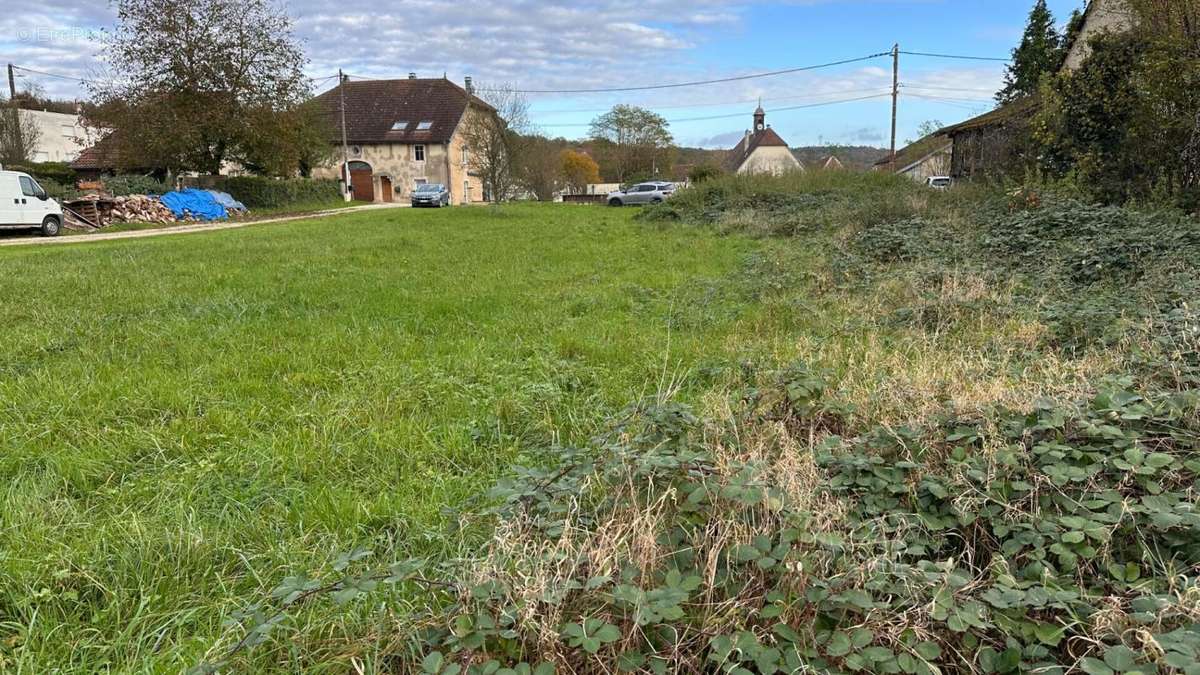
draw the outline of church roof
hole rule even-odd
[[[755,133],[744,139],[734,148],[727,153],[726,160],[726,169],[735,173],[749,157],[760,147],[788,147],[787,143],[771,127],[767,127],[763,130]]]

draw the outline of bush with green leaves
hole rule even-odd
[[[215,189],[227,192],[251,209],[260,208],[284,208],[296,205],[307,205],[336,202],[342,199],[338,181],[332,180],[318,180],[301,178],[287,179],[276,179],[253,176],[221,177],[217,182]]]
[[[105,177],[103,181],[105,191],[114,196],[143,195],[162,195],[172,190],[172,186],[165,182],[157,179],[152,176],[137,174],[120,174],[113,176]]]
[[[1194,387],[1139,386],[1131,377],[1106,380],[1092,399],[1078,403],[1041,401],[1024,411],[997,410],[985,419],[959,419],[949,412],[934,431],[886,427],[848,428],[847,408],[828,397],[828,375],[800,365],[779,372],[747,374],[724,419],[701,419],[685,406],[656,400],[633,406],[586,448],[549,448],[538,465],[520,468],[492,490],[487,511],[496,531],[480,556],[437,568],[412,560],[377,569],[364,550],[342,558],[330,579],[289,578],[274,593],[282,608],[326,591],[342,604],[367,595],[380,583],[414,584],[426,590],[429,605],[415,635],[424,673],[613,672],[660,673],[922,673],[975,672],[1198,673],[1200,664],[1200,395]],[[244,634],[263,641],[284,615],[252,608]],[[1195,315],[1181,318],[1179,339],[1200,347]],[[1173,355],[1158,355],[1157,370],[1177,370]]]
[[[651,222],[681,220],[685,222],[715,225],[725,230],[770,236],[791,236],[802,232],[827,231],[853,225],[869,225],[912,217],[926,203],[943,197],[924,189],[910,180],[884,173],[855,174],[846,172],[794,172],[777,176],[736,174],[709,178],[677,193],[668,201],[644,210],[639,216]]]

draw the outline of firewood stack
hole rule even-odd
[[[173,213],[156,198],[144,195],[134,195],[111,198],[96,194],[88,194],[78,199],[65,202],[66,226],[71,229],[89,230],[104,227],[113,223],[148,223],[167,224],[175,221]]]
[[[170,209],[163,204],[156,198],[143,195],[133,195],[114,198],[114,207],[111,213],[112,222],[133,222],[166,224],[175,221],[174,216]]]

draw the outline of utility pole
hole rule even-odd
[[[19,153],[24,153],[25,149],[23,143],[20,114],[16,97],[16,93],[14,69],[14,65],[10,63],[7,66],[7,71],[10,94],[10,101],[12,120],[14,150]]]
[[[892,54],[893,58],[893,76],[892,99],[890,159],[891,170],[894,172],[896,168],[895,164],[896,160],[896,140],[897,124],[899,89],[899,67],[900,47],[897,42],[894,46]]]
[[[339,77],[339,90],[342,144],[343,156],[343,166],[342,170],[344,183],[343,190],[344,194],[343,198],[347,202],[351,201],[351,191],[350,172],[348,164],[349,159],[346,124],[344,91],[345,77],[339,67],[338,79]]]

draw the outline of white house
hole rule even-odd
[[[24,120],[30,120],[38,132],[37,141],[33,148],[31,160],[37,162],[69,162],[76,159],[84,147],[90,145],[88,133],[79,115],[37,110],[27,110],[23,109],[19,111]]]
[[[747,131],[741,142],[727,154],[725,167],[730,173],[773,174],[777,175],[790,171],[803,171],[804,167],[791,151],[787,143],[769,126],[765,122],[765,112],[760,105],[754,112],[754,126],[752,131]]]

